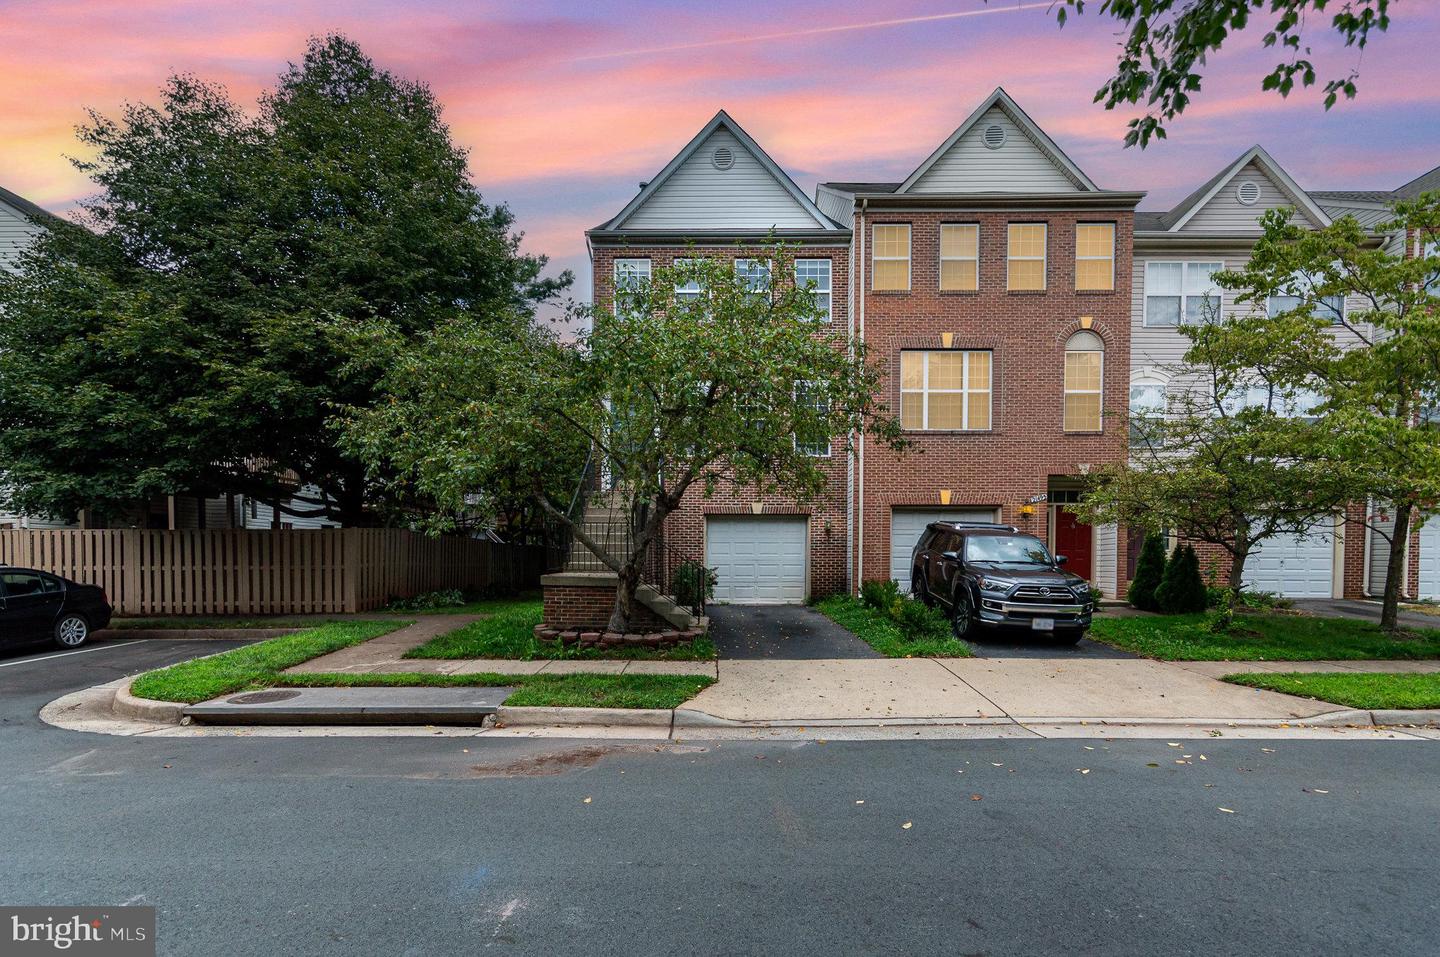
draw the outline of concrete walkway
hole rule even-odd
[[[375,665],[400,662],[406,652],[439,636],[458,629],[489,616],[481,615],[437,615],[422,617],[414,623],[376,638],[310,660],[287,670],[296,673],[339,672],[359,672],[376,670]],[[403,668],[387,670],[413,670]]]

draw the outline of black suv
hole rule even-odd
[[[87,641],[92,631],[105,628],[110,623],[112,608],[105,593],[100,587],[78,583],[38,570],[0,565],[0,647],[50,640],[64,648],[78,648]]]
[[[956,637],[969,638],[978,627],[1022,629],[1077,643],[1090,627],[1093,608],[1089,583],[1077,575],[1060,570],[1066,556],[1052,556],[1043,542],[1008,525],[936,522],[929,525],[912,552],[912,594],[931,607],[938,605],[949,612]]]

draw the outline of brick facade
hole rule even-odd
[[[602,630],[607,629],[615,600],[615,586],[595,585],[550,584],[546,582],[543,592],[543,622],[555,629],[590,628]],[[631,620],[632,628],[661,630],[671,627],[646,607],[637,603],[632,612]]]

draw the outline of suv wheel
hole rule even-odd
[[[62,648],[76,648],[86,643],[89,636],[89,626],[87,620],[79,614],[71,613],[65,615],[56,623],[54,634],[55,642]]]
[[[965,640],[973,630],[973,621],[974,617],[969,597],[962,588],[954,597],[951,617],[952,633],[958,639]]]
[[[935,608],[935,599],[929,594],[924,575],[912,570],[911,594],[914,598],[920,601],[928,608]]]

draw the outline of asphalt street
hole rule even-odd
[[[145,641],[61,658],[44,651],[0,656],[0,902],[11,904],[154,904],[161,953],[182,955],[727,954],[1434,955],[1440,918],[1433,877],[1440,841],[1440,750],[1425,742],[1198,740],[1003,740],[625,744],[452,737],[112,737],[48,728],[36,711],[59,694],[225,646],[214,642]]]

